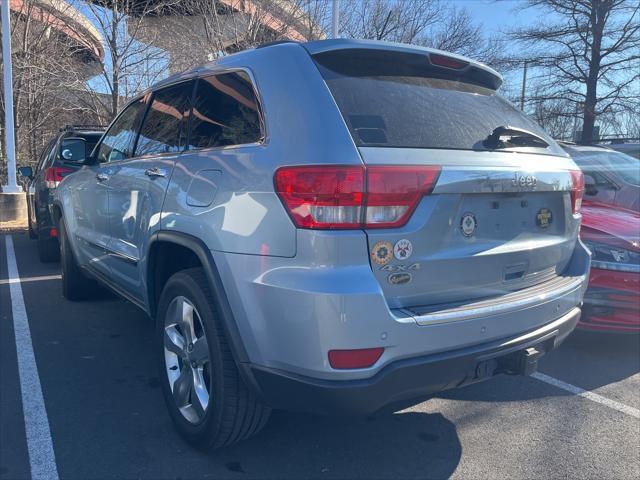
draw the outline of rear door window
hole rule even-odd
[[[381,51],[360,50],[356,56],[353,51],[347,50],[315,54],[314,59],[339,108],[356,144],[362,146],[483,150],[482,141],[499,126],[509,126],[527,130],[545,139],[551,148],[535,148],[540,153],[564,154],[548,135],[535,123],[515,108],[492,89],[482,85],[476,78],[467,78],[459,72],[448,73],[445,69],[429,66],[426,55]]]
[[[193,87],[193,82],[189,81],[160,90],[154,93],[151,104],[145,116],[137,143],[135,156],[182,151],[186,145],[187,125]]]
[[[192,113],[189,141],[189,149],[196,149],[237,145],[259,142],[262,138],[262,122],[257,98],[249,76],[244,72],[232,72],[205,77],[198,79]]]

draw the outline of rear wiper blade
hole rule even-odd
[[[492,133],[485,138],[482,143],[485,148],[493,149],[497,149],[522,146],[536,147],[545,148],[549,146],[548,142],[538,135],[530,131],[516,127],[506,126],[499,126],[494,129]]]

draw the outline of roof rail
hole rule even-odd
[[[89,124],[69,124],[59,129],[62,132],[66,131],[83,130],[103,130],[107,128],[107,125]]]

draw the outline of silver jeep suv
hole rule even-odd
[[[55,206],[61,241],[64,296],[71,300],[86,298],[100,282],[142,308],[157,324],[156,350],[167,407],[179,431],[192,442],[218,448],[248,437],[262,429],[272,408],[324,413],[365,414],[408,407],[444,389],[476,382],[501,373],[526,374],[535,370],[539,356],[560,345],[578,321],[589,268],[589,253],[578,239],[583,179],[575,164],[542,129],[495,93],[502,79],[494,70],[463,57],[407,45],[345,40],[329,40],[307,43],[283,42],[245,51],[170,78],[132,100],[115,119],[81,169],[61,181]]]

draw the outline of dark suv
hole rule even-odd
[[[37,239],[39,259],[43,262],[53,262],[59,260],[58,232],[53,222],[50,212],[50,206],[56,189],[62,178],[80,168],[82,162],[91,152],[103,133],[105,127],[92,125],[68,125],[60,130],[59,134],[50,141],[43,150],[41,154],[34,172],[32,167],[28,166],[19,169],[21,175],[29,179],[27,192],[28,204],[28,226],[30,238]]]

